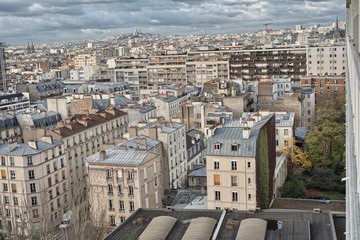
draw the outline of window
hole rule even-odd
[[[108,179],[112,178],[112,170],[108,169],[107,171],[106,169],[106,175]]]
[[[6,170],[1,170],[1,173],[2,179],[6,179]]]
[[[216,190],[215,193],[215,200],[221,200],[221,195],[220,191]]]
[[[144,167],[143,171],[144,177],[144,179],[147,179],[147,169],[148,168]]]
[[[31,193],[35,193],[36,191],[36,187],[35,183],[30,183],[30,191]]]
[[[219,150],[220,148],[220,144],[214,144],[214,150]]]
[[[33,164],[32,156],[28,156],[27,159],[28,166],[32,166]]]
[[[276,135],[278,135],[278,131],[279,133],[278,129],[274,130],[276,131]]]
[[[6,164],[5,157],[3,156],[1,156],[1,165],[5,166]]]
[[[237,151],[238,149],[238,144],[232,144],[231,147],[231,151]]]
[[[10,204],[9,197],[8,196],[4,196],[4,202],[6,205]]]
[[[232,160],[231,163],[231,170],[237,170],[237,161],[236,160]]]
[[[8,192],[8,187],[7,183],[3,183],[3,192]]]
[[[232,200],[233,202],[237,202],[238,200],[238,192],[232,192]]]
[[[289,133],[288,129],[284,129],[284,135],[288,135]]]
[[[289,146],[289,140],[284,140],[284,146],[287,147]]]
[[[231,176],[231,186],[237,186],[237,176]]]
[[[111,195],[113,194],[113,185],[109,184],[108,187],[108,194]]]
[[[251,162],[247,162],[247,167],[250,168],[251,166]]]
[[[51,189],[48,193],[49,193],[49,199],[51,200],[53,198],[52,191]]]
[[[126,218],[122,216],[120,217],[120,221],[121,223],[125,222]]]
[[[10,173],[11,179],[14,180],[16,179],[15,171],[13,170],[11,170]]]
[[[54,160],[53,165],[54,171],[57,171],[57,162],[55,161]]]
[[[50,165],[48,164],[47,166],[46,164],[47,174],[50,174]]]
[[[130,206],[130,211],[132,211],[130,212],[135,211],[135,209],[134,202],[132,201],[129,202]]]
[[[48,187],[51,187],[52,185],[52,181],[50,176],[48,179]]]
[[[33,209],[32,212],[33,217],[35,218],[39,217],[39,214],[38,209]]]
[[[10,166],[14,166],[14,157],[10,157]]]
[[[280,141],[276,140],[276,146],[279,146],[279,142]]]
[[[17,193],[17,191],[16,184],[14,183],[11,184],[12,193]]]
[[[35,196],[36,197],[31,197],[32,206],[34,206],[38,204],[37,201],[37,197]]]
[[[129,186],[128,189],[129,193],[127,194],[131,195],[134,195],[134,187],[133,186]]]
[[[248,184],[251,184],[251,178],[248,178]]]
[[[122,188],[121,185],[118,185],[118,190],[119,196],[122,192]]]
[[[18,204],[18,198],[17,197],[13,197],[13,201],[15,206],[18,206],[19,202]]]
[[[248,194],[248,200],[251,200],[252,199],[252,195],[250,194]]]
[[[111,226],[115,226],[116,225],[115,222],[115,216],[111,215],[110,218],[110,224]]]
[[[124,211],[125,208],[124,201],[119,201],[119,209],[120,211]]]
[[[219,169],[219,161],[214,161],[214,169]]]
[[[154,187],[157,187],[158,185],[158,178],[156,175],[154,178]]]
[[[108,200],[109,208],[110,211],[114,210],[113,209],[113,200],[109,199],[111,200]]]
[[[220,175],[219,174],[215,174],[214,177],[214,185],[220,185],[221,183],[220,179]]]
[[[29,179],[31,180],[35,179],[34,172],[34,170],[30,170],[29,172],[28,170]]]
[[[132,171],[128,171],[128,179],[131,180],[133,179],[133,172]]]

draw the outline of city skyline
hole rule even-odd
[[[240,1],[228,0],[217,1],[187,0],[160,0],[155,3],[151,0],[125,1],[120,2],[112,0],[99,1],[95,0],[67,0],[57,1],[33,0],[25,2],[5,0],[0,3],[0,31],[2,41],[12,45],[25,44],[30,41],[37,43],[46,43],[68,41],[75,41],[98,38],[132,32],[137,28],[145,32],[157,33],[165,35],[172,34],[184,35],[206,33],[210,34],[223,33],[241,33],[261,30],[265,28],[264,23],[273,22],[271,28],[276,29],[284,27],[293,27],[297,24],[309,25],[320,24],[331,24],[337,16],[340,21],[344,21],[344,1],[337,0],[323,1],[290,1],[278,0],[274,1],[244,0]],[[281,12],[282,17],[278,17]]]

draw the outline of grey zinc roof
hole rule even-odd
[[[161,98],[161,100],[168,103],[176,100],[177,98],[173,96],[169,96],[165,98]]]
[[[293,127],[294,123],[295,112],[288,112],[284,114],[277,113],[275,114],[276,118],[275,121],[276,127]]]
[[[90,164],[108,164],[112,165],[112,164],[116,165],[117,164],[138,165],[142,163],[145,158],[148,154],[154,154],[143,150],[130,149],[124,150],[126,149],[120,149],[119,147],[115,147],[110,149],[106,150],[106,156],[104,160],[100,160],[99,156],[99,152],[92,155],[86,158],[87,162]]]
[[[251,128],[251,134],[249,139],[243,139],[243,128],[224,128],[217,128],[215,131],[214,136],[208,139],[207,155],[224,156],[233,156],[252,157],[256,157],[256,146],[257,136],[259,132],[259,128]],[[238,144],[238,151],[231,151],[231,144]],[[220,144],[220,150],[215,150],[213,146],[215,143]]]
[[[206,166],[203,167],[192,171],[188,174],[188,176],[201,177],[206,177]]]
[[[162,143],[161,142],[151,138],[144,135],[139,135],[136,137],[132,138],[127,141],[120,144],[119,145],[119,146],[123,145],[126,146],[131,149],[139,148],[144,149],[150,149],[154,147],[160,143]],[[144,145],[138,142],[136,142],[136,138],[137,140],[140,136],[140,138],[145,138],[147,146]]]
[[[41,141],[42,140],[37,140],[37,147],[38,149],[31,148],[28,144],[17,144],[16,147],[12,147],[15,145],[11,144],[1,144],[0,147],[0,155],[18,156],[22,156],[31,155],[37,154],[57,146],[59,146],[63,143],[61,141],[53,140],[53,144]]]
[[[114,98],[115,106],[119,106],[128,104],[132,102],[133,101],[129,99],[122,95],[115,95]]]

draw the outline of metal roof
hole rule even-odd
[[[32,155],[40,153],[49,149],[51,149],[62,144],[62,143],[63,142],[52,139],[53,143],[52,144],[39,140],[37,140],[37,149],[32,148],[27,144],[15,144],[17,143],[11,144],[1,144],[0,147],[0,155],[17,156],[21,156]]]
[[[146,149],[150,149],[161,143],[160,141],[156,140],[144,135],[139,135],[137,136],[132,138],[127,141],[123,142],[124,143],[119,144],[119,146],[124,145],[128,147],[126,148],[131,148],[135,149],[137,148]],[[146,141],[146,145],[139,141],[136,141],[140,139],[144,139]]]
[[[267,221],[261,219],[255,218],[250,218],[241,221],[239,229],[236,238],[236,240],[265,240],[267,224]]]
[[[105,159],[101,160],[99,156],[99,152],[92,155],[86,158],[87,162],[90,164],[121,164],[138,165],[142,163],[146,156],[151,154],[155,156],[155,154],[147,151],[136,149],[122,149],[119,147],[113,147],[113,148],[106,150],[105,149],[106,154]]]
[[[190,240],[188,239],[195,240],[207,240],[211,237],[217,221],[216,219],[207,217],[198,217],[200,218],[193,219],[190,224],[183,237],[182,236],[182,240]]]
[[[201,177],[206,177],[206,166],[203,167],[195,170],[193,170],[188,174],[188,176]]]
[[[160,217],[155,217],[146,228],[139,237],[138,240],[165,240],[167,236],[173,227],[177,219],[173,217],[167,216],[158,216]]]

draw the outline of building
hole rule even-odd
[[[164,147],[163,149],[164,153],[163,153],[165,160],[163,166],[163,186],[165,190],[182,188],[186,186],[187,174],[188,165],[187,165],[186,142],[185,126],[180,123],[165,121],[164,118],[152,118],[148,121],[141,121],[137,123],[133,123],[129,128],[129,138],[134,137],[140,134],[145,135],[162,142]]]
[[[285,94],[287,93],[291,93],[292,91],[292,83],[290,79],[284,79],[274,78],[276,79],[272,79],[273,84],[272,87],[273,99],[276,100],[282,100]]]
[[[277,153],[276,158],[276,165],[274,175],[274,189],[273,194],[274,192],[274,198],[276,198],[280,197],[279,190],[284,184],[286,180],[287,176],[288,164],[287,165],[288,159],[284,154]]]
[[[7,90],[6,81],[6,68],[5,51],[5,44],[0,42],[0,89],[1,91],[5,91]]]
[[[10,233],[14,234],[21,233],[29,234],[30,232],[35,233],[44,228],[50,229],[60,224],[63,215],[68,209],[68,192],[69,186],[68,181],[67,160],[62,142],[55,140],[50,136],[44,136],[40,139],[30,141],[26,144],[4,144],[0,145],[1,164],[0,168],[2,177],[0,181],[2,186],[1,191],[1,200],[4,211],[1,219],[3,228],[2,229],[6,234]]]
[[[85,54],[78,54],[74,59],[75,64],[75,68],[77,69],[90,65],[96,65],[100,64],[100,57],[96,56],[97,55]]]
[[[86,171],[85,162],[86,157],[90,156],[103,149],[104,145],[107,144],[114,143],[116,139],[122,138],[127,131],[128,118],[126,113],[114,108],[112,109],[106,109],[105,111],[94,114],[77,114],[63,123],[60,123],[56,128],[49,132],[54,138],[64,142],[66,158],[68,159],[69,181],[71,186],[85,186]],[[85,199],[81,199],[82,202]]]
[[[11,110],[17,111],[18,110],[25,109],[30,107],[30,104],[29,93],[25,92],[21,93],[3,94],[0,95],[0,110],[6,111]]]
[[[189,56],[186,65],[186,72],[187,82],[192,84],[193,86],[202,87],[204,82],[208,81],[212,79],[230,79],[230,67],[229,60],[220,60],[218,61],[214,59],[213,61],[209,60],[204,62],[202,59],[197,59],[197,61],[193,61]]]
[[[203,138],[203,133],[195,129],[186,132],[186,140],[187,160],[187,166],[188,166],[187,170],[193,170],[195,165],[205,165],[205,144]]]
[[[153,98],[149,100],[151,102],[155,105],[157,114],[157,116],[161,116],[165,118],[165,120],[169,121],[173,119],[177,114],[181,112],[181,105],[185,104],[187,100],[187,96],[183,96],[177,97],[173,96],[163,97],[159,97]]]
[[[122,223],[134,212],[139,208],[157,208],[162,207],[162,198],[163,194],[161,165],[163,160],[162,155],[162,144],[158,141],[143,136],[141,137],[136,137],[128,142],[107,150],[103,150],[86,158],[88,170],[89,201],[93,213],[96,212],[95,221],[99,224],[103,221],[107,222],[109,226],[116,226]],[[106,213],[103,216],[102,212]]]
[[[208,202],[208,209],[215,209],[255,210],[257,208],[268,208],[273,197],[273,179],[276,161],[275,150],[275,118],[274,114],[260,114],[256,113],[248,116],[248,118],[237,121],[232,121],[222,127],[215,128],[213,136],[208,139],[207,144],[206,156],[207,176]]]
[[[15,116],[8,113],[5,113],[0,111],[0,144],[21,143],[22,139],[21,128]]]
[[[346,59],[346,55],[345,46],[338,43],[340,45],[324,46],[311,46],[307,47],[307,52],[306,65],[307,69],[306,74],[309,75],[313,75],[317,76],[318,75],[322,76],[324,75],[339,76],[345,74]]]
[[[33,103],[39,100],[41,100],[51,96],[61,95],[63,91],[64,85],[59,81],[45,81],[43,82],[35,83],[31,84],[27,83],[21,83],[16,85],[16,88],[18,92],[28,92],[29,94],[30,102]]]
[[[285,147],[291,147],[292,140],[294,137],[294,122],[295,114],[292,112],[276,112],[275,115],[275,125],[276,145],[276,151],[278,151]]]
[[[344,96],[345,94],[345,77],[341,76],[333,76],[327,75],[329,76],[305,76],[300,79],[300,83],[302,88],[306,88],[309,87],[314,88],[315,92],[315,101],[316,105],[318,105],[325,101],[329,99],[333,99],[338,96]]]
[[[360,39],[359,30],[359,0],[348,0],[346,3],[346,35],[347,33],[346,44],[347,67],[346,70],[346,98],[347,102],[346,107],[346,179],[346,208],[346,239],[360,239],[360,233],[359,229],[360,223],[360,200],[359,196],[360,190],[360,180],[359,176],[360,170],[360,163],[359,159],[360,153],[360,129],[359,125],[360,119],[360,114],[359,89],[360,85],[359,66]]]
[[[231,52],[230,65],[230,77],[242,78],[244,80],[259,80],[262,78],[289,78],[292,80],[299,80],[301,76],[306,75],[306,48],[302,48],[279,48],[265,49],[243,50]]]
[[[300,126],[303,127],[310,127],[314,121],[315,117],[315,88],[302,88],[301,99],[301,121]]]
[[[121,225],[104,238],[106,240],[129,239],[141,239],[149,234],[156,239],[243,239],[238,236],[248,236],[248,239],[299,239],[303,240],[318,239],[325,239],[334,240],[337,238],[333,234],[335,229],[331,213],[326,211],[319,213],[307,210],[303,210],[297,211],[271,210],[256,212],[235,211],[194,209],[173,209],[170,211],[167,209],[139,209]]]

